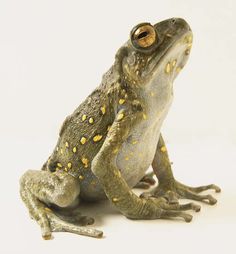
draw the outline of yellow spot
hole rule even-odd
[[[77,149],[76,147],[73,147],[73,151],[72,149],[73,153],[76,153]]]
[[[181,67],[177,67],[176,70],[177,74],[178,73],[183,69]]]
[[[61,163],[57,163],[57,167],[62,168],[62,164]]]
[[[114,203],[119,201],[119,199],[115,197],[113,198],[112,199],[112,200]]]
[[[61,147],[60,152],[62,155],[63,153],[63,149]]]
[[[155,94],[154,92],[151,92],[151,93],[152,98]]]
[[[121,114],[118,114],[117,119],[119,121],[123,119],[124,118],[124,114],[123,113],[119,113]]]
[[[95,121],[94,120],[91,116],[89,119],[89,123],[91,124]]]
[[[46,207],[43,209],[48,212],[52,212],[52,210],[50,208]]]
[[[120,149],[116,148],[113,150],[113,154],[117,154],[119,150]]]
[[[125,100],[126,99],[120,99],[119,102],[120,105],[124,104]]]
[[[70,170],[72,167],[72,163],[69,162],[67,165]]]
[[[59,148],[57,146],[56,149],[57,153],[59,150]]]
[[[107,131],[110,131],[111,127],[111,126],[110,124],[107,128]]]
[[[83,180],[84,178],[81,174],[79,177],[80,180]]]
[[[84,114],[82,117],[82,122],[84,122],[87,118],[88,117]]]
[[[89,160],[87,158],[83,157],[81,160],[84,165],[85,168],[87,168],[89,163]]]
[[[186,36],[185,39],[186,43],[191,44],[192,42],[193,37],[190,35],[188,36]]]
[[[160,150],[162,151],[160,152],[164,152],[163,153],[167,151],[166,147],[164,146],[162,146]]]
[[[172,63],[172,67],[176,67],[175,66],[177,62],[177,60],[174,60]]]
[[[132,141],[132,144],[137,144],[138,142],[139,141],[136,140]]]
[[[129,157],[125,157],[125,160],[128,161],[129,159]]]
[[[98,134],[99,135],[94,136],[93,139],[94,142],[97,142],[101,140],[103,136]]]
[[[143,114],[143,119],[146,120],[147,118],[147,116],[144,112]]]
[[[83,146],[87,141],[88,140],[84,137],[81,137],[80,142]]]
[[[67,170],[66,166],[64,170],[67,172],[68,172],[68,168]]]
[[[106,113],[106,109],[105,105],[100,108],[100,109],[103,115]]]
[[[67,142],[66,141],[65,145],[68,149],[69,146],[69,143]]]
[[[115,172],[115,175],[119,177],[121,177],[121,173],[120,170],[117,170],[117,172]]]
[[[169,62],[168,62],[166,66],[165,71],[167,74],[170,73],[171,70],[171,66]]]

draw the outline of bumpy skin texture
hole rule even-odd
[[[37,221],[41,228],[43,238],[50,239],[52,231],[65,231],[95,237],[102,237],[101,231],[83,226],[94,222],[93,218],[81,215],[76,212],[80,199],[95,201],[107,198],[127,217],[133,219],[152,219],[178,217],[184,218],[187,222],[191,221],[192,216],[182,211],[191,209],[196,211],[200,211],[200,206],[193,203],[182,205],[178,204],[178,198],[186,198],[215,204],[216,200],[210,195],[198,195],[199,192],[209,189],[214,189],[219,192],[219,187],[212,185],[202,186],[194,188],[183,185],[175,180],[172,171],[164,141],[160,133],[161,126],[173,99],[173,81],[185,64],[188,58],[192,43],[192,32],[187,23],[182,19],[170,19],[158,23],[153,26],[147,23],[140,24],[131,31],[130,38],[117,52],[114,64],[103,77],[101,85],[70,115],[65,120],[60,130],[58,142],[52,154],[43,166],[41,171],[28,170],[20,179],[20,192],[22,198],[29,210],[31,217]],[[151,164],[160,184],[150,192],[144,193],[139,197],[132,192],[132,187],[142,187],[147,188],[155,183],[151,175],[144,175]]]

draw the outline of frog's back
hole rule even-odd
[[[90,197],[90,193],[96,193],[96,195],[105,197],[96,177],[94,175],[91,170],[91,163],[93,159],[99,151],[105,139],[110,127],[114,120],[115,113],[114,108],[109,105],[109,100],[107,94],[106,84],[103,84],[95,90],[73,113],[66,118],[61,128],[57,144],[48,162],[47,167],[51,172],[58,171],[69,174],[80,179],[81,195],[83,199],[83,195],[87,199],[91,198],[92,199],[98,197]]]

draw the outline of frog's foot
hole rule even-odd
[[[140,182],[135,185],[134,188],[143,189],[148,189],[152,186],[155,185],[156,182],[154,178],[154,172],[150,172],[152,173],[147,173],[140,181]]]
[[[62,220],[71,223],[75,225],[83,226],[90,225],[94,224],[95,221],[94,218],[87,216],[80,215],[82,214],[76,210],[74,210],[70,212],[65,212],[62,210],[55,210],[55,215],[61,219]]]
[[[190,187],[185,185],[178,182],[176,182],[176,190],[178,194],[181,198],[185,198],[203,202],[208,204],[213,205],[217,203],[217,201],[213,196],[208,194],[206,195],[201,195],[198,193],[208,190],[215,190],[216,194],[217,193],[221,192],[221,189],[217,186],[214,184],[207,185],[203,186],[195,187]]]
[[[208,190],[215,190],[215,192],[220,192],[221,190],[218,186],[214,185],[214,184],[196,187],[190,187],[180,183],[176,181],[174,181],[169,184],[160,184],[150,192],[146,192],[141,195],[143,197],[165,197],[171,205],[171,203],[178,203],[178,198],[190,199],[203,202],[208,204],[213,205],[217,203],[217,201],[212,195],[206,194],[208,195],[203,195],[199,194],[200,192]]]
[[[191,222],[193,216],[192,215],[185,212],[183,211],[192,210],[197,211],[199,210],[199,206],[193,203],[184,204],[174,203],[176,204],[171,204],[163,197],[153,198],[155,197],[149,197],[148,198],[144,197],[140,198],[146,200],[146,206],[150,205],[151,202],[154,205],[150,210],[154,209],[154,214],[155,214],[154,218],[164,219],[172,219],[176,217],[178,217],[182,218],[187,222]],[[149,217],[150,213],[146,213],[148,214]],[[150,217],[146,218],[150,219]],[[154,217],[151,217],[152,220],[153,218]]]
[[[31,216],[37,221],[41,228],[42,233],[42,237],[46,240],[52,239],[51,238],[51,233],[54,232],[68,232],[86,236],[94,237],[98,238],[102,237],[103,233],[104,232],[91,228],[90,228],[78,226],[78,224],[90,224],[95,221],[94,220],[88,217],[84,216],[80,216],[79,219],[73,221],[69,222],[65,221],[64,220],[65,217],[69,221],[70,217],[63,216],[63,220],[53,213],[53,211],[49,208],[45,207],[44,209],[39,209],[37,215],[35,214]]]

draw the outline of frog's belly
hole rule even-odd
[[[160,129],[158,125],[147,128],[145,131],[134,131],[132,134],[123,145],[121,150],[117,158],[117,165],[120,170],[123,177],[126,181],[129,186],[132,187],[136,185],[141,179],[145,174],[145,173],[151,164],[153,160],[159,138],[160,133]]]
[[[147,122],[139,125],[135,128],[127,139],[122,146],[119,153],[118,153],[116,162],[122,176],[131,188],[137,184],[145,174],[145,173],[151,164],[155,155],[156,149],[160,134],[160,128],[162,123],[162,119],[158,119],[156,123]],[[87,176],[81,183],[81,198],[88,200],[100,200],[106,198],[106,196],[101,185],[100,185],[99,181],[91,171],[89,171]],[[95,181],[94,186],[90,183]]]
[[[160,127],[159,125],[147,128],[140,128],[140,127],[133,131],[131,135],[123,145],[117,157],[117,166],[121,172],[122,176],[131,188],[136,185],[145,174],[152,162],[154,157],[160,133]],[[105,199],[106,197],[105,193],[96,176],[89,170],[84,180],[80,184],[81,191],[79,196],[83,199],[88,200],[98,200]]]

